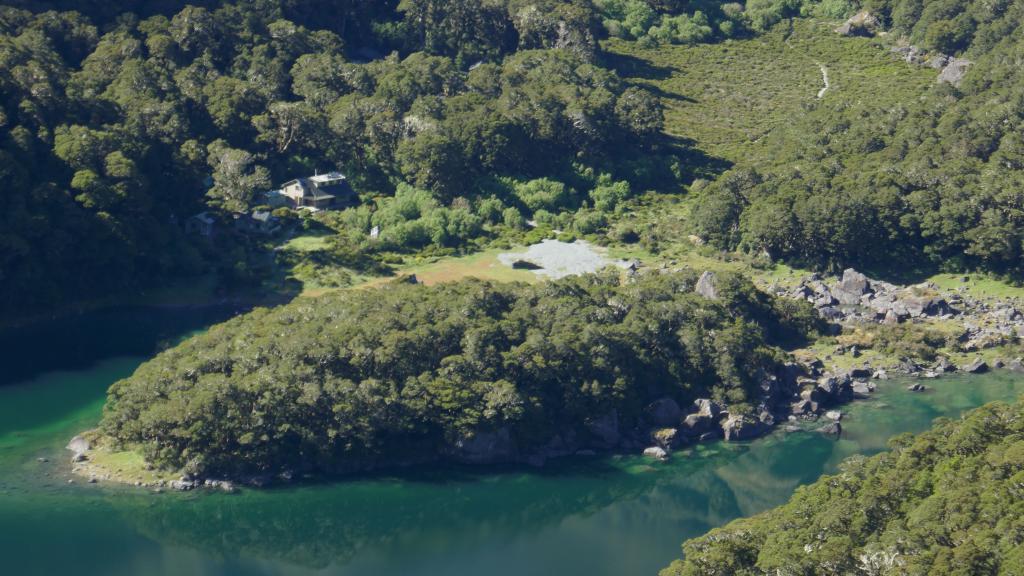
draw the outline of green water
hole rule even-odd
[[[60,324],[25,338],[9,337],[10,351],[20,346],[18,355],[5,355],[3,365],[16,365],[30,376],[0,388],[0,573],[101,576],[332,574],[336,575],[652,575],[678,555],[681,541],[729,521],[785,502],[796,487],[834,469],[841,459],[854,453],[876,453],[894,433],[924,430],[936,416],[951,416],[989,401],[1011,399],[1024,392],[1024,379],[1003,373],[930,382],[932,392],[912,395],[898,383],[884,383],[875,399],[850,406],[842,440],[835,441],[813,433],[777,434],[745,445],[711,444],[656,464],[638,457],[575,459],[537,471],[520,469],[435,468],[401,477],[365,478],[330,484],[236,494],[151,494],[136,490],[66,482],[70,478],[64,444],[72,434],[96,424],[107,385],[128,374],[148,355],[191,330],[225,315],[225,311],[186,315],[137,310],[98,319],[90,336],[87,324],[71,339]],[[46,371],[46,354],[59,355],[61,350],[39,344],[43,341],[80,348],[73,366],[57,363],[63,371]],[[136,328],[126,337],[117,330],[124,322]]]

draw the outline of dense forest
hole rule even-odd
[[[449,456],[492,461],[528,454],[558,437],[570,445],[614,447],[595,422],[630,435],[650,401],[668,396],[685,405],[700,397],[716,398],[736,414],[753,411],[761,400],[761,384],[786,356],[777,346],[808,336],[818,323],[812,309],[803,303],[769,297],[740,275],[722,275],[716,301],[694,293],[694,274],[651,274],[623,285],[614,273],[570,278],[538,285],[497,284],[474,280],[429,287],[398,282],[379,290],[352,290],[254,312],[232,320],[157,356],[110,389],[100,430],[120,446],[140,450],[150,463],[207,477],[304,471],[335,473]]]
[[[203,270],[212,264],[232,271],[246,256],[224,238],[213,248],[189,240],[182,232],[184,219],[206,208],[227,214],[260,204],[261,193],[291,177],[342,168],[364,195],[391,195],[399,185],[418,187],[443,209],[446,229],[471,235],[484,217],[519,222],[506,208],[532,212],[579,206],[600,175],[619,172],[643,187],[673,184],[671,160],[646,153],[661,132],[660,102],[649,93],[624,85],[597,57],[600,22],[589,2],[518,1],[498,2],[309,2],[269,1],[188,5],[169,2],[106,3],[53,2],[58,11],[39,12],[47,3],[23,3],[32,11],[0,6],[2,169],[5,209],[0,216],[0,277],[5,285],[0,310],[10,311],[92,297]]]
[[[1013,405],[991,404],[970,412],[960,420],[939,420],[931,431],[916,436],[904,435],[891,440],[891,451],[871,458],[855,457],[843,462],[839,473],[799,489],[789,503],[752,518],[742,519],[684,544],[685,559],[662,571],[662,576],[804,574],[920,574],[957,576],[1012,575],[1024,573],[1024,400]]]

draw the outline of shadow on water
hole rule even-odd
[[[148,357],[163,349],[173,345],[184,336],[244,312],[247,308],[237,305],[215,304],[210,306],[165,308],[145,307],[111,308],[10,329],[0,332],[0,348],[11,361],[6,362],[0,376],[0,386],[22,381],[44,372],[78,369],[91,365],[99,359],[121,356],[137,356]]]

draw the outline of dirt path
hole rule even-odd
[[[817,63],[821,71],[824,84],[824,86],[817,94],[817,98],[821,99],[830,88],[830,84],[829,79],[828,70],[823,64]]]

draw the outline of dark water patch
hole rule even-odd
[[[148,356],[175,343],[184,335],[232,317],[245,310],[235,305],[211,305],[198,307],[138,307],[105,309],[0,331],[0,349],[7,360],[0,374],[0,386],[22,381],[45,372],[83,368],[101,359],[117,356]]]

